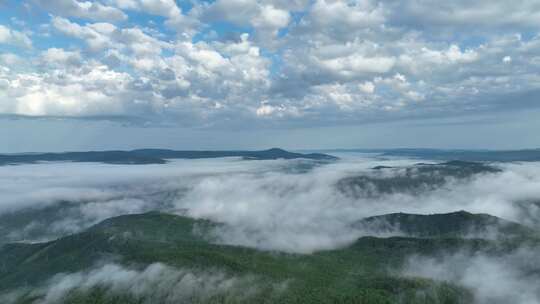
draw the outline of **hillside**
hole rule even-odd
[[[444,252],[508,252],[516,249],[519,244],[510,242],[501,247],[492,241],[483,239],[468,239],[451,237],[453,227],[462,227],[464,222],[479,225],[490,225],[499,221],[495,218],[459,212],[445,215],[423,216],[392,214],[383,217],[391,223],[396,223],[412,232],[422,234],[426,231],[433,231],[444,221],[440,235],[429,233],[432,238],[402,237],[379,238],[373,237],[364,237],[344,248],[305,255],[263,251],[242,247],[213,244],[208,232],[221,224],[174,215],[152,212],[144,214],[120,216],[106,220],[81,233],[65,237],[51,242],[35,244],[7,244],[0,249],[0,285],[3,292],[18,290],[19,300],[15,303],[32,303],[44,296],[39,290],[54,275],[60,273],[75,273],[89,269],[99,264],[113,262],[134,269],[142,269],[155,263],[161,263],[177,269],[189,269],[195,271],[213,271],[217,269],[227,277],[255,277],[260,291],[247,297],[234,295],[230,290],[210,299],[196,299],[207,303],[394,303],[399,299],[405,303],[465,303],[471,302],[471,294],[460,287],[419,278],[407,278],[395,275],[390,269],[399,269],[406,258],[412,254],[435,256]],[[66,294],[64,299],[66,303],[121,303],[145,303],[145,294],[136,294],[99,285],[88,289],[78,289]],[[365,219],[365,223],[372,223],[382,217]],[[514,223],[511,231],[525,229]],[[273,286],[285,286],[281,292],[276,292]],[[537,242],[528,238],[528,242]]]
[[[247,160],[297,159],[300,158],[318,160],[336,160],[337,158],[333,156],[325,154],[315,153],[304,154],[291,152],[276,148],[258,151],[180,151],[161,149],[143,149],[128,151],[100,151],[78,152],[50,153],[5,154],[0,154],[0,165],[21,164],[29,163],[58,161],[67,162],[96,162],[112,164],[161,164],[165,163],[167,159],[200,159],[207,158],[240,157]]]
[[[402,167],[377,166],[372,168],[371,172],[354,175],[339,180],[337,184],[338,189],[347,195],[353,197],[360,197],[365,196],[370,197],[383,194],[402,193],[416,193],[427,190],[432,190],[442,186],[449,181],[454,180],[465,180],[481,174],[495,174],[501,172],[497,167],[483,163],[459,161],[449,161],[447,162],[431,164],[423,163],[419,163],[412,166]]]
[[[498,237],[503,238],[529,238],[537,236],[537,232],[530,228],[486,214],[474,214],[462,211],[452,213],[423,215],[400,213],[396,213],[370,217],[364,219],[355,224],[357,228],[374,233],[385,234],[394,234],[414,237],[427,238],[456,237],[461,238],[477,238],[494,239]]]

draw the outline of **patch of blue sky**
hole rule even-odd
[[[82,40],[59,33],[54,29],[50,29],[50,32],[46,33],[37,32],[31,37],[34,49],[37,50],[45,50],[51,48],[59,48],[67,50],[82,49],[86,48]],[[54,39],[50,38],[54,37]]]
[[[298,24],[307,13],[309,11],[305,10],[304,11],[290,12],[291,20],[290,24]]]
[[[193,37],[193,42],[216,40],[225,41],[231,41],[229,40],[237,41],[240,39],[240,35],[244,33],[248,33],[249,35],[253,35],[254,29],[248,26],[239,26],[228,22],[221,21],[217,22],[210,23],[210,25],[206,27],[199,33]]]
[[[193,0],[185,0],[181,1],[177,0],[175,1],[178,7],[182,10],[183,14],[185,14],[189,12],[193,7]],[[210,3],[215,1],[201,1],[203,0],[197,2],[205,2]]]
[[[274,51],[270,51],[265,49],[261,49],[261,56],[268,58],[271,61],[270,70],[271,75],[274,76],[278,75],[283,65],[283,60],[282,55],[280,50]]]
[[[17,1],[10,1],[4,2],[0,1],[0,24],[21,32],[36,31],[39,25],[50,22],[50,16],[40,9],[27,9]]]
[[[523,31],[520,33],[522,41],[529,41],[533,39],[538,39],[539,36],[540,38],[540,33],[537,28],[536,30],[529,30]]]
[[[0,19],[1,23],[5,23],[6,22],[15,15],[19,15],[23,10],[23,8],[19,5],[18,1],[11,1],[7,0],[9,1],[0,1]]]
[[[307,11],[300,11],[296,12],[290,12],[291,19],[288,26],[285,27],[278,30],[278,34],[277,36],[278,38],[282,38],[288,35],[291,28],[299,24],[304,16],[307,14]]]
[[[465,49],[475,48],[487,42],[486,38],[479,35],[473,36],[472,34],[471,36],[467,36],[457,41],[459,41],[460,48]]]
[[[14,54],[20,57],[25,57],[30,56],[33,54],[34,50],[18,46],[0,43],[0,55],[5,54]],[[11,69],[15,69],[20,68],[17,66],[7,66]]]
[[[164,24],[166,18],[162,16],[152,15],[144,11],[134,11],[130,10],[124,12],[128,15],[128,19],[124,22],[130,27],[152,27],[150,28],[157,27],[160,31],[167,30]]]
[[[163,57],[170,57],[174,55],[175,53],[175,51],[171,49],[162,49],[161,53]]]

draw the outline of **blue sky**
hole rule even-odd
[[[0,136],[1,152],[156,147],[203,149],[262,148],[275,145],[289,148],[390,147],[494,148],[539,147],[540,65],[540,3],[536,1],[458,1],[445,2],[430,0],[387,1],[371,0],[228,0],[206,1],[142,0],[0,0]]]

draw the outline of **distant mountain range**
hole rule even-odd
[[[20,164],[53,161],[76,162],[96,162],[112,164],[163,164],[169,159],[199,159],[210,158],[233,157],[240,157],[247,160],[299,159],[328,160],[336,160],[337,158],[330,155],[319,153],[296,153],[277,148],[267,149],[269,150],[251,151],[182,151],[162,149],[141,149],[129,151],[100,151],[78,152],[48,153],[1,154],[0,155],[0,165]]]
[[[302,159],[307,159],[329,161],[337,160],[338,158],[326,153],[347,152],[376,153],[384,157],[403,157],[450,161],[455,160],[473,162],[501,162],[524,161],[540,161],[540,149],[514,150],[501,151],[489,150],[448,150],[426,149],[344,149],[322,150],[323,153],[304,153],[292,152],[277,148],[255,151],[235,150],[212,151],[153,149],[140,149],[128,151],[88,151],[76,152],[40,153],[0,154],[0,165],[23,164],[54,161],[61,162],[96,162],[112,164],[163,164],[172,159],[200,159],[230,157],[240,157],[246,160]]]
[[[475,161],[495,161],[499,162],[520,161],[540,161],[540,149],[514,150],[501,151],[483,150],[442,150],[420,149],[401,149],[397,150],[385,151],[383,155],[390,156],[415,157],[427,159],[450,160]]]
[[[454,150],[432,149],[425,149],[406,148],[402,149],[347,149],[321,150],[328,153],[343,152],[376,153],[384,156],[405,157],[438,160],[450,160],[473,161],[488,161],[501,162],[524,161],[540,161],[540,149],[506,150]]]

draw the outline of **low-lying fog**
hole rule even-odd
[[[74,291],[85,292],[97,287],[106,287],[106,291],[112,295],[121,293],[136,297],[147,298],[139,303],[194,303],[207,301],[219,295],[228,294],[238,298],[247,298],[261,292],[262,286],[272,293],[278,293],[286,287],[286,282],[278,284],[264,285],[257,276],[245,276],[233,277],[217,270],[204,272],[187,269],[180,269],[168,266],[161,263],[154,263],[141,270],[131,269],[118,264],[111,263],[95,267],[89,270],[73,273],[64,273],[56,275],[40,286],[30,291],[30,296],[40,299],[37,303],[42,304],[62,304],[67,294]],[[24,287],[6,294],[0,295],[0,301],[5,304],[18,303],[17,298],[28,292]]]
[[[397,212],[428,214],[464,210],[475,213],[486,213],[528,225],[537,225],[535,219],[540,218],[539,206],[528,202],[540,202],[540,163],[496,164],[503,172],[479,174],[467,179],[448,178],[443,185],[431,188],[353,197],[339,190],[335,183],[345,177],[363,175],[376,175],[390,177],[400,170],[371,170],[376,166],[409,166],[421,161],[416,159],[383,159],[367,154],[343,154],[338,162],[325,164],[303,160],[247,161],[234,158],[197,160],[176,160],[164,165],[115,165],[88,163],[48,163],[0,167],[0,231],[5,230],[5,241],[38,241],[78,231],[109,217],[125,214],[159,210],[201,218],[205,218],[228,224],[215,233],[223,243],[304,253],[346,245],[365,233],[354,228],[353,223],[364,217]],[[22,216],[12,216],[14,212]]]
[[[480,304],[505,304],[509,303],[524,304],[540,304],[540,275],[537,271],[540,264],[540,259],[537,248],[531,248],[523,247],[513,253],[501,256],[491,256],[484,254],[455,253],[435,258],[415,256],[409,258],[403,270],[403,275],[408,276],[429,278],[437,280],[456,283],[474,292],[474,302]]]

